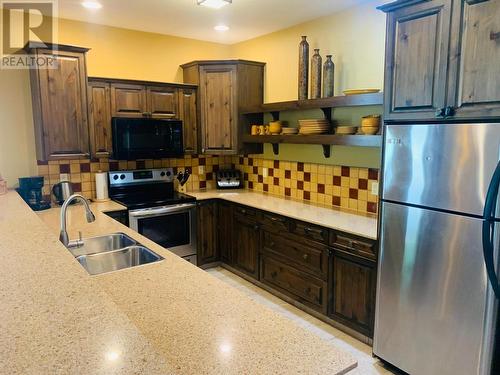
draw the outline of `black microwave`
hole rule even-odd
[[[153,159],[182,156],[184,152],[183,147],[182,121],[165,119],[137,118],[112,118],[113,142],[113,159],[119,160]]]

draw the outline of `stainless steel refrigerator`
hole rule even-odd
[[[437,124],[389,125],[385,127],[384,144],[380,240],[380,252],[373,352],[377,356],[406,372],[416,375],[450,374],[457,375],[490,374],[500,289],[497,275],[499,264],[498,256],[500,227],[500,211],[497,198],[500,181],[500,124],[489,123],[471,124]]]

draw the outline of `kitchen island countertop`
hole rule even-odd
[[[83,206],[77,205],[68,208],[68,226],[70,238],[76,238],[78,230],[86,237],[122,231],[165,258],[161,262],[90,277],[58,240],[60,209],[56,208],[34,214],[16,193],[12,191],[0,198],[0,251],[4,260],[0,280],[0,326],[2,333],[0,340],[0,373],[103,373],[191,374],[286,373],[343,374],[357,366],[353,357],[264,306],[258,304],[239,291],[171,253],[102,213],[124,208],[113,202],[91,204],[97,220],[86,224]]]

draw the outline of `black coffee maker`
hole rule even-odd
[[[42,190],[44,183],[44,176],[37,176],[35,177],[25,177],[19,178],[19,188],[16,189],[25,202],[35,211],[45,210],[51,207],[49,202],[43,200]]]

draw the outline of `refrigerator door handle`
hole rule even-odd
[[[494,240],[493,242],[494,235],[495,215],[500,183],[500,162],[499,162],[492,177],[487,193],[483,215],[482,235],[483,249],[483,254],[487,272],[488,278],[492,286],[494,292],[497,298],[500,299],[500,283],[495,269],[494,252]]]

